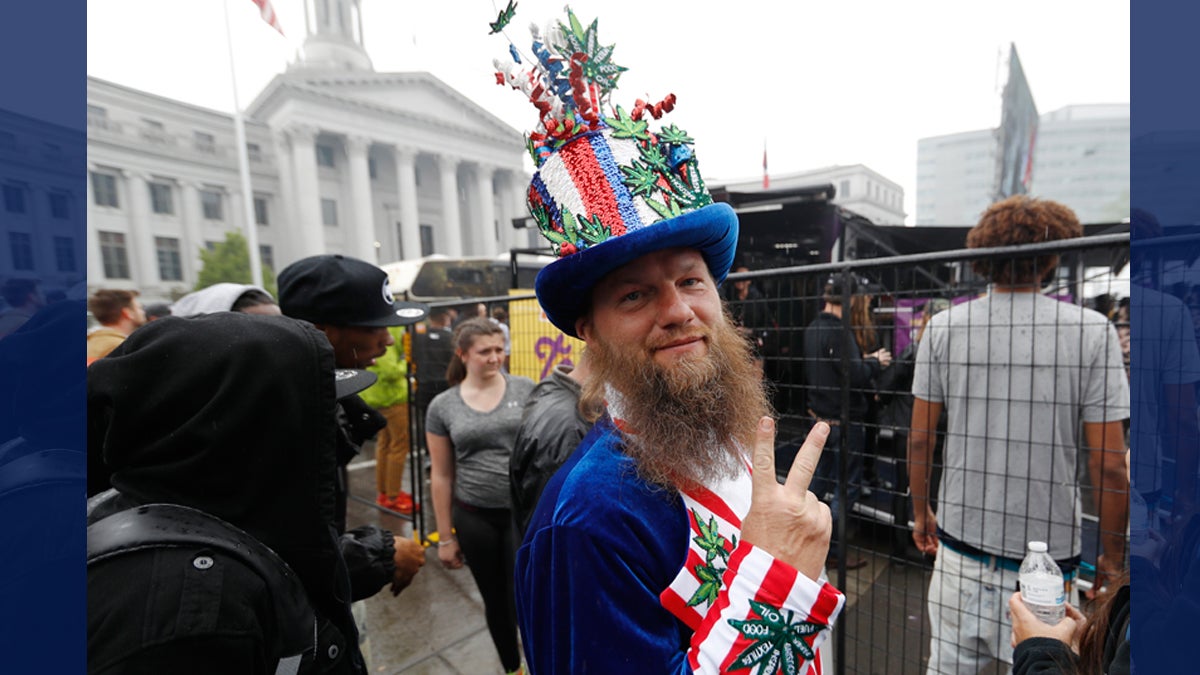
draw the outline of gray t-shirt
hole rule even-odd
[[[932,319],[918,348],[912,393],[921,400],[944,403],[948,418],[943,470],[937,508],[938,525],[951,536],[992,554],[1021,560],[1029,540],[1046,541],[1055,560],[1081,553],[1081,503],[1076,471],[1081,444],[1081,423],[1115,421],[1129,417],[1129,391],[1116,330],[1100,313],[1033,293],[993,293],[941,313]]]
[[[504,374],[506,381],[506,392],[496,408],[487,412],[480,412],[469,407],[462,398],[459,386],[453,387],[435,397],[429,407],[426,422],[426,432],[449,437],[454,450],[455,462],[454,498],[469,505],[484,508],[510,508],[511,502],[510,492],[509,463],[518,429],[520,425],[523,406],[534,386],[533,381],[528,378]]]

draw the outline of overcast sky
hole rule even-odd
[[[1129,13],[1128,0],[965,2],[738,0],[731,1],[580,0],[570,5],[583,22],[598,17],[600,42],[615,45],[614,61],[628,68],[612,101],[629,108],[638,97],[657,101],[670,92],[678,96],[677,109],[666,118],[694,136],[701,169],[709,183],[760,177],[764,138],[772,175],[836,165],[864,164],[903,186],[908,223],[914,222],[917,139],[924,137],[997,126],[1000,118],[999,66],[1010,42],[1015,43],[1040,113],[1073,104],[1129,102]],[[225,112],[233,109],[221,0],[92,0],[88,1],[88,75]],[[488,0],[362,0],[365,42],[377,72],[427,70],[522,132],[531,129],[537,113],[520,93],[494,84],[492,58],[507,55],[507,41],[487,28],[504,3]],[[251,0],[228,0],[237,59],[238,90],[243,108],[294,57],[305,36],[303,0],[273,0],[287,37],[280,36],[260,19]],[[527,54],[530,22],[565,17],[562,0],[520,0],[507,35]]]

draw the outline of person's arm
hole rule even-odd
[[[452,513],[452,502],[455,466],[453,447],[449,437],[427,432],[426,434],[431,464],[431,490],[438,533],[438,555],[443,565],[451,569],[461,568],[463,564],[461,550],[454,535]]]
[[[874,354],[864,358],[853,339],[853,335],[839,326],[836,330],[828,330],[824,338],[826,342],[825,351],[829,356],[834,369],[840,374],[847,375],[852,388],[862,389],[869,386],[872,379],[878,375],[882,369],[881,361]],[[843,373],[843,362],[842,357],[844,349],[848,355],[848,369]]]
[[[936,517],[929,502],[929,483],[932,471],[938,421],[942,413],[943,403],[931,402],[914,396],[907,455],[910,487],[913,505],[914,521],[913,540],[919,550],[930,555],[936,555],[938,547]]]
[[[373,596],[385,585],[393,580],[396,571],[394,561],[395,551],[393,533],[373,525],[364,525],[343,533],[339,539],[339,547],[346,564],[351,588],[351,600],[356,601]]]
[[[1123,566],[1126,528],[1128,520],[1129,486],[1124,458],[1125,450],[1123,423],[1119,420],[1107,422],[1084,422],[1084,437],[1089,450],[1089,474],[1093,486],[1094,506],[1099,517],[1100,537],[1103,552],[1097,562],[1097,577],[1096,590],[1108,580],[1116,577]]]

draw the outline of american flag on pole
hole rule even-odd
[[[261,16],[263,20],[278,31],[282,35],[284,35],[280,22],[270,0],[251,0],[255,5],[259,7]]]
[[[767,149],[766,142],[764,139],[763,160],[763,177],[762,186],[764,190],[769,189],[770,184],[769,179],[768,170]]]

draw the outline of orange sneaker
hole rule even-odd
[[[393,498],[387,508],[400,513],[407,514],[412,514],[415,509],[415,503],[411,495],[405,492],[401,492],[394,498]]]

